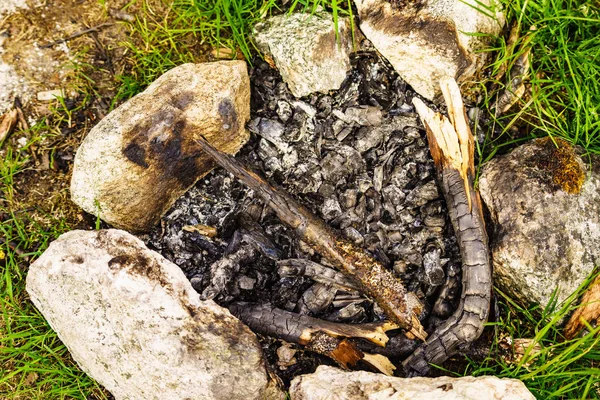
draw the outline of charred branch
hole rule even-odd
[[[467,120],[458,85],[452,78],[441,80],[442,92],[447,103],[450,120],[428,108],[423,102],[416,98],[413,102],[425,126],[432,156],[436,166],[439,182],[448,206],[451,221],[459,243],[462,262],[462,293],[458,307],[449,319],[442,323],[423,345],[403,362],[408,375],[427,374],[431,364],[439,364],[466,347],[480,336],[488,317],[492,288],[490,259],[480,197],[473,187],[474,169],[474,144]]]
[[[392,375],[395,368],[384,355],[363,353],[355,343],[351,342],[348,338],[364,338],[380,346],[385,346],[388,340],[385,331],[398,328],[393,324],[388,322],[355,325],[339,324],[321,320],[275,308],[267,304],[245,303],[240,302],[229,305],[230,311],[256,332],[275,337],[286,341],[305,345],[307,350],[329,357],[338,363],[342,368],[347,369],[355,365],[358,361],[363,360],[385,374]]]
[[[228,306],[231,312],[256,332],[266,335],[276,337],[286,341],[307,345],[316,332],[324,332],[333,337],[354,338],[362,338],[370,341],[380,346],[385,346],[389,339],[385,332],[390,330],[397,329],[397,325],[389,321],[354,325],[330,322],[276,308],[269,304],[237,302]]]
[[[395,277],[391,271],[387,269],[379,262],[349,241],[339,237],[319,219],[281,190],[272,187],[258,175],[246,169],[234,158],[217,150],[201,137],[198,141],[199,146],[205,152],[219,165],[235,176],[250,188],[265,201],[268,206],[272,208],[283,222],[293,228],[298,238],[310,245],[317,252],[358,283],[361,290],[376,301],[390,319],[406,330],[409,335],[425,340],[426,334],[417,316],[422,310],[422,305],[419,300],[414,294],[407,292],[401,281]]]

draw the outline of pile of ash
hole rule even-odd
[[[330,94],[315,94],[301,100],[293,97],[277,72],[257,58],[251,71],[252,94],[250,130],[252,138],[237,156],[245,165],[285,191],[346,237],[368,251],[403,280],[408,290],[415,292],[425,305],[424,326],[429,330],[450,314],[460,293],[460,256],[442,196],[437,187],[434,168],[425,137],[411,103],[415,94],[375,52],[365,51],[352,55],[353,69],[340,89]],[[303,243],[249,190],[224,170],[217,168],[197,183],[163,218],[160,227],[145,237],[147,244],[181,267],[201,296],[225,306],[238,301],[269,303],[277,307],[331,321],[351,323],[373,322],[383,319],[383,313],[373,302],[350,289],[345,290],[295,273],[286,260],[297,259],[312,261],[327,267],[328,263]],[[270,365],[287,382],[296,375],[314,370],[318,363],[331,363],[317,355],[299,352],[292,361],[284,362],[275,355],[282,342],[261,336]]]

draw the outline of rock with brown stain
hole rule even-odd
[[[422,400],[493,400],[497,399],[512,400],[534,400],[535,398],[529,391],[522,382],[516,379],[499,378],[494,376],[466,377],[457,378],[444,376],[433,378],[405,378],[391,377],[364,371],[356,371],[348,372],[328,366],[319,366],[315,373],[303,375],[295,378],[292,382],[290,388],[290,400],[366,400],[374,399],[381,400],[399,400],[403,399]]]
[[[534,140],[515,149],[509,154],[495,158],[484,166],[479,183],[480,194],[491,215],[490,244],[493,262],[494,284],[523,305],[536,303],[544,307],[551,301],[553,291],[558,290],[556,300],[560,303],[573,293],[600,262],[600,158],[591,155],[588,163],[584,162],[576,150],[564,141],[547,139]]]
[[[244,129],[250,113],[250,88],[246,64],[242,61],[223,61],[211,63],[181,65],[162,75],[145,90],[113,111],[92,129],[79,148],[75,157],[71,191],[73,201],[86,211],[97,216],[114,226],[132,231],[144,231],[156,224],[164,212],[190,187],[213,168],[212,162],[198,149],[195,140],[201,135],[222,151],[234,154],[248,141],[249,133]]]
[[[360,29],[383,56],[387,58],[401,77],[421,95],[433,101],[440,93],[439,78],[450,76],[459,81],[470,78],[485,61],[485,53],[477,53],[489,43],[490,37],[470,35],[475,34],[499,35],[504,24],[504,17],[497,0],[424,0],[402,1],[376,0],[355,0],[360,20]]]
[[[337,38],[335,26],[332,15],[325,12],[318,12],[313,14],[296,13],[274,16],[256,25],[254,29],[254,37],[258,46],[273,62],[294,96],[301,97],[317,92],[326,93],[331,90],[337,90],[345,79],[347,71],[351,68],[349,57],[352,46],[349,20],[345,18],[338,18],[338,33]]]
[[[80,367],[112,393],[116,399],[280,399],[280,393],[268,379],[261,348],[255,335],[225,309],[210,301],[201,301],[179,267],[149,249],[138,239],[126,232],[118,230],[72,231],[59,237],[29,269],[26,288],[33,302],[56,332]]]

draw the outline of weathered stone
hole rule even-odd
[[[256,25],[254,29],[254,35],[257,45],[267,56],[272,58],[283,79],[287,83],[290,90],[296,97],[302,97],[315,92],[326,93],[331,90],[337,90],[346,77],[346,73],[350,68],[349,54],[352,48],[349,21],[345,18],[338,18],[338,28],[339,36],[337,37],[332,15],[325,12],[320,12],[313,14],[295,13],[276,16],[270,18]]]
[[[600,159],[592,157],[592,170],[573,151],[565,142],[558,140],[559,148],[555,146],[551,139],[533,141],[519,147],[509,154],[495,158],[484,166],[479,185],[482,197],[490,212],[493,230],[491,245],[493,260],[494,284],[523,304],[537,303],[543,306],[547,305],[554,290],[558,289],[557,301],[561,302],[574,291],[596,266],[600,265]]]
[[[325,366],[319,366],[315,373],[299,376],[291,382],[290,393],[292,400],[397,400],[409,399],[414,400],[493,400],[497,399],[510,400],[531,400],[535,399],[522,382],[515,379],[502,379],[492,376],[455,378],[449,377],[427,378],[398,378],[363,371],[345,372],[336,368]]]
[[[485,62],[485,53],[477,52],[488,44],[489,37],[469,35],[473,33],[499,35],[504,24],[504,16],[499,10],[500,4],[495,0],[432,0],[424,2],[401,2],[396,8],[387,0],[355,0],[360,19],[360,27],[363,33],[392,65],[402,78],[424,97],[432,100],[440,94],[439,82],[442,77],[451,76],[458,80],[468,79]]]
[[[268,380],[260,346],[254,334],[225,309],[210,301],[201,301],[179,267],[144,246],[140,240],[121,230],[72,231],[59,237],[29,269],[26,288],[33,302],[56,332],[81,368],[110,391],[118,399],[251,399],[278,398],[277,392]]]
[[[194,140],[201,134],[220,150],[234,154],[250,138],[244,127],[249,118],[250,92],[246,64],[241,61],[223,61],[211,63],[181,65],[162,75],[144,91],[116,109],[95,126],[85,139],[76,154],[71,185],[72,200],[88,212],[98,216],[110,224],[133,231],[145,231],[155,224],[172,203],[199,179],[212,169],[212,161],[200,151]]]

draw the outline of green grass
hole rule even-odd
[[[486,144],[479,150],[483,162],[491,158],[496,154],[532,137],[561,137],[574,144],[580,145],[589,153],[600,154],[600,119],[598,115],[600,104],[600,42],[597,38],[600,33],[600,3],[593,1],[551,0],[506,0],[507,20],[517,25],[521,36],[514,46],[508,46],[505,40],[501,39],[497,47],[489,50],[497,52],[496,60],[489,68],[493,77],[503,65],[511,65],[526,48],[525,41],[532,49],[530,74],[531,96],[527,96],[509,113],[497,119],[494,124],[502,130],[501,135],[492,136],[487,132]],[[485,102],[489,109],[494,93],[489,93]],[[521,127],[520,133],[514,133],[510,128]],[[502,90],[502,82],[496,82]],[[489,80],[481,83],[488,85]]]
[[[544,310],[537,306],[525,308],[517,304],[499,290],[495,289],[500,299],[500,318],[498,322],[488,324],[495,328],[495,337],[492,343],[490,356],[482,362],[475,362],[471,360],[462,375],[494,375],[504,378],[513,378],[521,380],[538,399],[600,399],[600,326],[593,329],[590,325],[588,334],[567,341],[563,335],[562,325],[577,307],[579,298],[598,273],[584,281],[578,289],[562,304],[558,305],[552,301]],[[518,362],[509,362],[512,354],[511,350],[502,349],[500,345],[507,338],[515,339],[522,338],[533,339],[532,344],[526,349],[524,357]],[[532,351],[535,344],[540,346],[539,351]]]
[[[44,136],[52,135],[50,127],[43,121],[31,128],[31,138],[23,148],[16,150],[8,147],[0,162],[0,214],[4,215],[0,226],[0,399],[85,399],[91,395],[98,399],[105,398],[102,389],[76,366],[65,347],[29,300],[25,290],[25,278],[28,261],[36,259],[56,237],[70,228],[65,219],[56,217],[38,209],[23,209],[19,204],[15,191],[15,181],[31,167],[32,161],[28,151],[30,147],[40,143]]]
[[[211,49],[228,49],[232,58],[240,56],[251,62],[253,57],[258,51],[251,39],[251,28],[260,20],[272,15],[284,12],[278,0],[176,0],[172,2],[140,0],[141,12],[136,13],[136,22],[128,24],[131,34],[132,40],[124,44],[129,49],[132,66],[128,72],[118,77],[121,84],[116,100],[126,99],[140,92],[159,76],[168,70],[183,63],[205,61]],[[292,0],[286,8],[286,12],[299,11],[314,12],[320,7],[332,11],[335,25],[337,26],[339,16],[351,15],[350,0]]]

